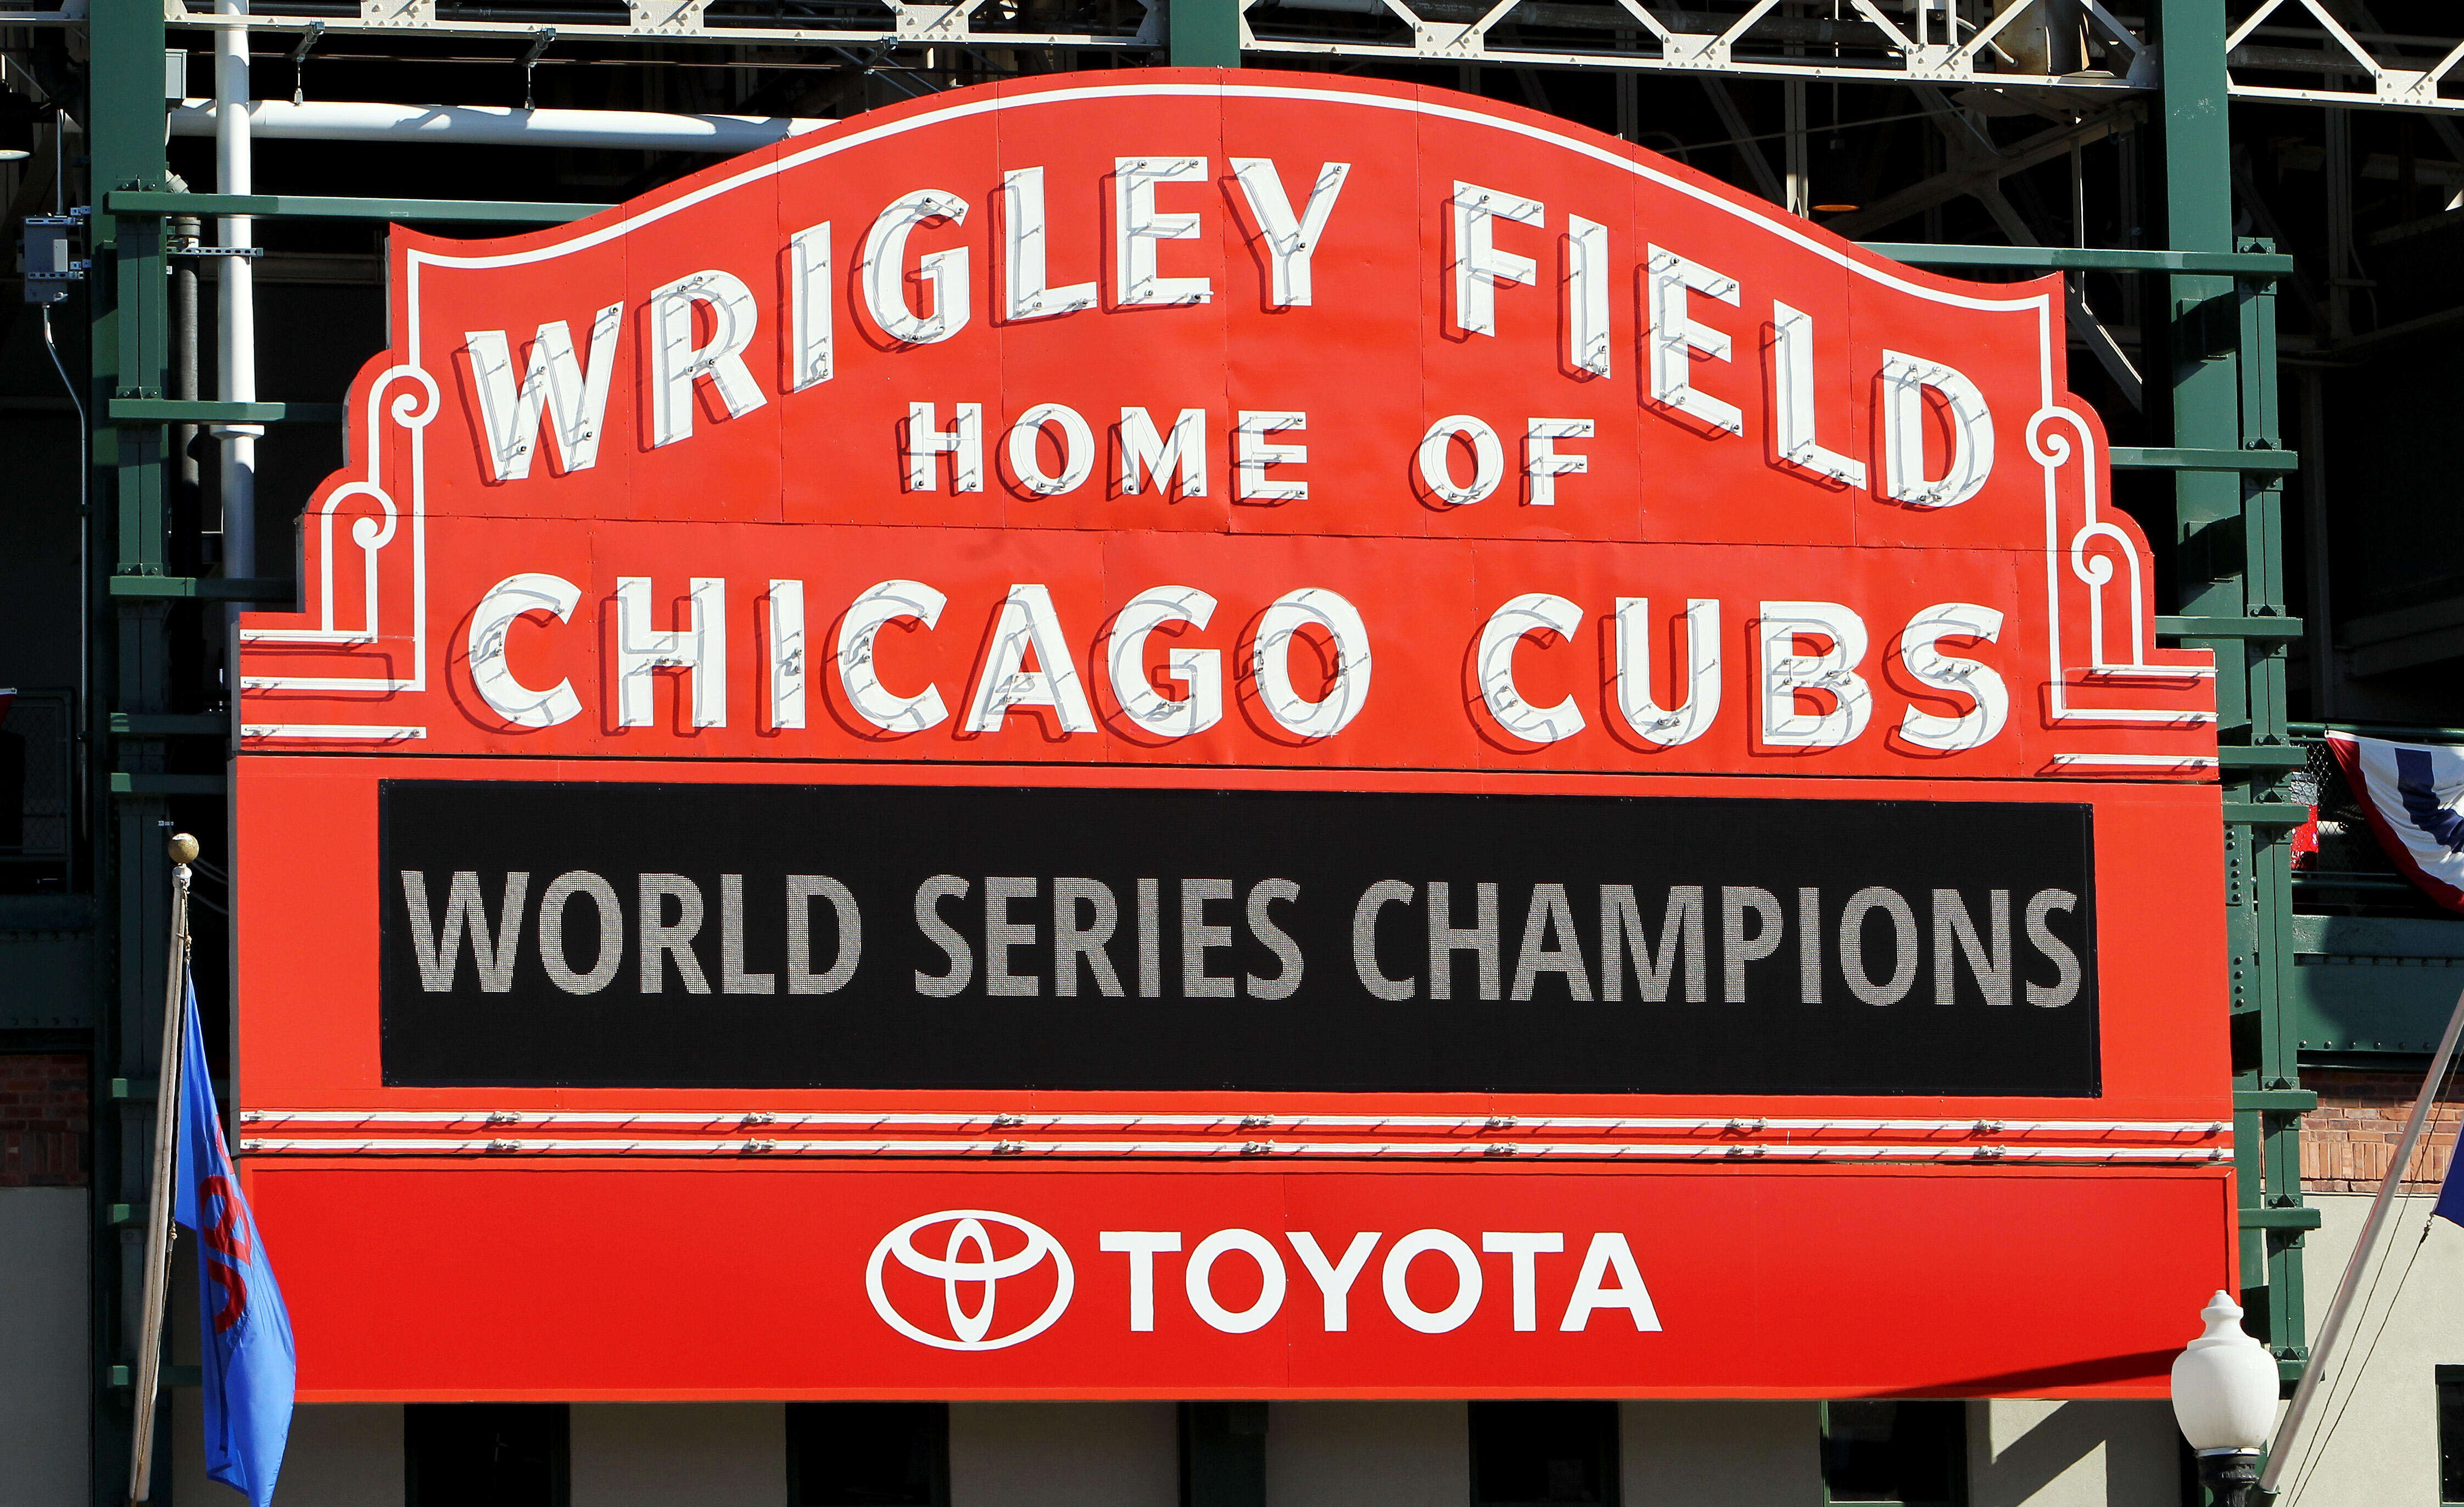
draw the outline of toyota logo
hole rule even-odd
[[[1035,1337],[1057,1321],[1071,1298],[1075,1275],[1066,1252],[1049,1232],[1021,1218],[993,1211],[961,1209],[934,1212],[907,1221],[884,1236],[871,1253],[866,1276],[869,1297],[881,1319],[898,1332],[923,1344],[947,1350],[980,1351],[1003,1348]],[[911,1320],[890,1298],[884,1282],[888,1263],[894,1258],[901,1267],[941,1284],[946,1333],[935,1333]],[[1031,1322],[996,1334],[997,1307],[1001,1280],[1033,1273],[1049,1258],[1056,1268],[1047,1306]],[[919,1232],[942,1224],[950,1227],[939,1255],[925,1254],[915,1244]],[[1013,1231],[1020,1244],[1004,1252]]]

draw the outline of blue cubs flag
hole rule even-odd
[[[2451,909],[2464,910],[2464,748],[2391,742],[2330,732],[2325,742],[2364,809],[2373,832],[2395,865],[2435,900]]]
[[[293,1410],[297,1360],[289,1318],[229,1154],[201,1037],[192,981],[187,988],[173,1218],[197,1235],[204,1399],[203,1420],[208,1474],[247,1495],[254,1507],[269,1507],[281,1465]]]

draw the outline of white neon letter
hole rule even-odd
[[[494,478],[499,482],[527,477],[543,416],[557,447],[561,470],[566,474],[594,466],[620,330],[622,302],[602,309],[593,317],[587,366],[577,364],[568,324],[561,320],[538,326],[525,374],[517,388],[505,331],[474,331],[466,333],[488,443],[487,455]]]
[[[492,710],[518,727],[549,727],[570,720],[583,710],[568,678],[544,692],[529,689],[514,676],[506,660],[506,640],[513,622],[529,613],[544,611],[566,623],[581,598],[580,588],[553,574],[530,572],[512,575],[487,590],[473,612],[467,642],[467,654],[475,687]]]
[[[1268,247],[1270,273],[1270,307],[1307,306],[1311,303],[1311,259],[1351,167],[1348,163],[1331,162],[1323,164],[1302,214],[1295,216],[1276,168],[1270,159],[1231,158],[1234,175]]]
[[[1474,504],[1492,495],[1504,476],[1504,451],[1495,430],[1478,417],[1466,414],[1452,414],[1436,420],[1427,430],[1417,450],[1417,465],[1422,480],[1441,500],[1455,506]],[[1451,443],[1458,434],[1471,443],[1475,459],[1475,476],[1467,486],[1455,484],[1451,472]]]
[[[650,578],[626,577],[617,579],[618,627],[615,665],[618,677],[619,727],[652,726],[652,692],[655,671],[668,667],[683,668],[692,681],[690,724],[697,728],[725,726],[727,667],[724,581],[716,578],[692,578],[688,627],[671,632],[652,629],[652,587]]]
[[[803,728],[805,724],[804,698],[806,677],[803,583],[800,580],[772,579],[767,595],[770,680],[770,725],[775,729]]]
[[[1007,437],[1007,451],[1012,472],[1029,491],[1045,496],[1063,495],[1081,487],[1090,476],[1096,454],[1094,436],[1084,417],[1065,405],[1046,403],[1028,409],[1012,427]],[[1058,475],[1046,474],[1042,467],[1039,452],[1040,435],[1047,424],[1058,430],[1062,441],[1062,470]]]
[[[790,320],[794,365],[790,391],[800,391],[833,378],[835,308],[830,222],[825,221],[791,236]]]
[[[1867,632],[1860,617],[1845,606],[1830,602],[1762,602],[1757,627],[1763,670],[1763,742],[1776,746],[1835,747],[1854,741],[1864,730],[1873,708],[1868,684],[1856,671],[1867,649]],[[1801,711],[1799,697],[1806,693],[1827,694],[1833,700],[1832,710],[1816,713]],[[1829,647],[1813,655],[1801,655],[1795,647],[1799,636],[1825,638]]]
[[[1648,598],[1618,598],[1616,610],[1616,664],[1617,693],[1620,714],[1637,735],[1661,747],[1677,746],[1701,737],[1714,723],[1721,702],[1720,605],[1716,599],[1688,599],[1686,609],[1687,662],[1683,705],[1674,710],[1661,707],[1651,691],[1652,632]]]
[[[1587,419],[1531,418],[1527,423],[1526,447],[1527,505],[1550,506],[1556,502],[1555,476],[1588,474],[1588,456],[1557,454],[1553,442],[1563,439],[1588,439],[1595,435],[1595,422]]]
[[[1060,730],[1066,734],[1093,733],[1096,724],[1046,587],[1039,584],[1015,584],[1004,600],[983,665],[979,670],[964,726],[968,732],[999,732],[1008,710],[1015,707],[1047,706],[1053,708]],[[1034,670],[1023,668],[1030,649],[1038,664]]]
[[[1003,320],[1012,321],[1056,316],[1094,308],[1099,299],[1092,280],[1052,289],[1047,283],[1048,233],[1042,166],[1006,171],[1002,180],[1004,233]]]
[[[1151,633],[1168,624],[1184,622],[1201,630],[1207,627],[1218,603],[1210,594],[1188,587],[1161,587],[1141,593],[1122,609],[1115,621],[1109,646],[1109,667],[1112,690],[1125,714],[1146,731],[1166,738],[1185,737],[1213,726],[1221,720],[1222,709],[1221,654],[1214,649],[1171,649],[1164,674],[1185,685],[1188,695],[1177,701],[1159,695],[1151,682],[1145,669],[1145,647]]]
[[[1742,413],[1736,407],[1693,388],[1690,379],[1691,354],[1698,351],[1722,363],[1732,359],[1729,336],[1691,319],[1688,294],[1698,292],[1733,306],[1742,301],[1738,281],[1653,245],[1648,248],[1649,365],[1651,398],[1705,425],[1733,433],[1742,432]]]
[[[925,189],[902,195],[883,211],[868,233],[861,256],[860,278],[869,315],[886,335],[904,344],[920,344],[945,341],[959,332],[971,320],[967,250],[964,246],[925,255],[919,262],[921,279],[930,287],[933,313],[917,317],[908,305],[906,290],[906,249],[911,233],[929,220],[943,218],[963,225],[969,210],[964,199],[943,190]]]
[[[1265,474],[1269,467],[1307,462],[1308,446],[1271,443],[1263,438],[1268,433],[1307,429],[1307,414],[1295,411],[1243,411],[1238,415],[1235,432],[1235,498],[1240,500],[1275,501],[1307,499],[1309,486],[1306,480],[1269,480]]]
[[[1360,713],[1371,688],[1373,664],[1369,638],[1358,610],[1345,597],[1325,588],[1304,587],[1281,597],[1262,614],[1253,643],[1253,669],[1263,704],[1283,728],[1301,738],[1326,738],[1339,731]],[[1337,664],[1324,698],[1313,703],[1302,698],[1293,685],[1289,666],[1292,637],[1310,627],[1331,637]]]
[[[1483,698],[1501,727],[1513,736],[1540,745],[1561,741],[1582,730],[1586,722],[1571,694],[1550,708],[1535,707],[1521,695],[1513,679],[1513,654],[1527,634],[1548,631],[1569,640],[1583,619],[1580,608],[1563,597],[1542,593],[1517,595],[1496,610],[1483,628],[1475,655]]]
[[[697,379],[710,379],[730,419],[763,406],[767,399],[741,358],[759,329],[758,308],[749,288],[732,274],[707,269],[654,290],[650,296],[657,376],[652,388],[654,446],[664,446],[691,436],[693,431],[693,390]],[[695,306],[710,308],[715,326],[710,344],[698,347],[693,343]]]
[[[841,684],[851,707],[868,720],[886,731],[908,733],[926,731],[945,720],[948,713],[936,687],[930,684],[917,696],[902,697],[885,688],[878,676],[876,641],[880,629],[892,623],[913,620],[932,630],[946,603],[945,595],[928,585],[909,580],[889,580],[869,588],[853,599],[841,624],[837,644],[837,664]]]
[[[1773,301],[1773,444],[1780,458],[1792,466],[1857,488],[1866,485],[1865,464],[1821,446],[1817,441],[1816,364],[1814,326],[1811,317],[1782,302]]]
[[[1937,644],[1947,637],[1996,642],[2005,618],[2000,611],[1975,604],[1947,603],[1925,608],[1911,619],[1902,637],[1901,659],[1912,677],[1933,689],[1972,698],[1975,706],[1958,717],[1942,717],[1911,705],[1904,713],[1899,732],[1909,742],[1945,752],[1976,748],[1997,736],[2007,721],[2010,698],[2004,680],[1993,668],[1980,661],[1943,654]]]
[[[1456,326],[1468,334],[1495,336],[1495,289],[1502,284],[1533,284],[1538,266],[1532,258],[1495,249],[1493,221],[1502,218],[1518,224],[1542,225],[1545,208],[1537,201],[1457,181],[1450,203]]]
[[[1164,240],[1198,239],[1200,235],[1200,216],[1196,212],[1166,212],[1155,208],[1155,188],[1161,183],[1204,183],[1208,173],[1207,160],[1199,157],[1161,158],[1125,157],[1116,159],[1115,302],[1121,306],[1202,304],[1212,300],[1211,282],[1205,277],[1163,277],[1158,275],[1157,243]]]
[[[1567,244],[1567,319],[1569,362],[1575,369],[1599,376],[1611,375],[1610,289],[1611,274],[1607,227],[1577,215],[1569,215]]]
[[[912,402],[905,435],[908,466],[907,489],[915,492],[938,490],[938,472],[935,457],[942,454],[951,456],[952,493],[982,491],[981,404],[956,403],[953,430],[945,432],[938,429],[935,404]]]
[[[1183,499],[1206,496],[1205,410],[1186,408],[1178,412],[1168,437],[1159,434],[1148,410],[1142,407],[1125,407],[1121,411],[1120,491],[1125,495],[1138,495],[1142,489],[1142,473],[1152,476],[1158,492],[1168,489],[1172,468],[1177,463]]]
[[[1926,508],[1952,506],[1972,498],[1989,479],[1994,457],[1994,429],[1990,408],[1972,380],[1947,366],[1886,349],[1881,371],[1886,489],[1893,499]],[[1928,387],[1943,396],[1950,422],[1950,452],[1941,477],[1926,477],[1925,462],[1926,405],[1923,393]]]

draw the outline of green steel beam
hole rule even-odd
[[[103,194],[104,208],[112,213],[130,216],[194,215],[247,215],[261,219],[325,219],[474,223],[560,224],[582,219],[614,207],[603,204],[250,194],[246,195],[177,193],[159,191],[114,191]]]
[[[2226,473],[2291,473],[2299,470],[2299,454],[2279,449],[2233,449],[2219,450],[2114,446],[2109,451],[2112,467],[2119,469],[2140,469]]]
[[[1241,64],[1241,21],[1243,0],[1167,0],[1169,31],[1169,62],[1176,67],[1238,68]]]
[[[317,403],[187,401],[139,398],[112,398],[105,416],[116,425],[283,423],[339,424],[344,419],[344,405]]]
[[[2165,337],[2157,388],[2169,410],[2172,451],[2233,456],[2232,468],[2173,466],[2176,609],[2183,617],[2241,620],[2284,616],[2279,472],[2249,465],[2239,452],[2283,453],[2277,427],[2273,280],[2234,277],[2205,258],[2276,250],[2233,237],[2224,0],[2157,0],[2152,17],[2157,37],[2166,248],[2196,258],[2172,271],[2159,313]],[[2235,1031],[2234,1089],[2245,1096],[2299,1089],[2298,1049],[2287,1001],[2292,982],[2290,828],[2307,809],[2270,799],[2286,767],[2239,763],[2223,768],[2231,1010],[2255,1029]],[[2247,1106],[2234,1112],[2244,1305],[2281,1363],[2307,1358],[2302,1283],[2298,1119],[2293,1113]],[[2228,743],[2276,746],[2287,741],[2284,638],[2220,634],[2204,639],[2216,653],[2218,722]]]
[[[2036,270],[2080,270],[2213,273],[2243,279],[2264,279],[2292,274],[2295,260],[2290,255],[2154,250],[1940,244],[1895,242],[1860,242],[1864,249],[1904,263],[1927,266],[2005,267]]]
[[[167,396],[168,332],[164,225],[160,217],[120,217],[107,208],[114,192],[161,193],[167,188],[164,9],[158,0],[91,0],[83,122],[87,146],[92,266],[86,283],[90,371],[89,412],[103,413],[114,399],[160,400]],[[165,849],[165,801],[155,795],[114,796],[97,779],[88,820],[93,843],[88,875],[98,901],[95,1054],[97,1076],[153,1077],[168,964],[169,863]],[[94,1116],[91,1499],[101,1507],[126,1501],[132,1398],[110,1385],[111,1375],[134,1363],[143,1235],[102,1222],[111,1203],[139,1201],[149,1177],[151,1106],[115,1103]],[[90,555],[96,573],[163,574],[168,540],[165,432],[149,425],[107,432],[92,449]],[[171,655],[165,601],[114,599],[93,580],[95,643],[86,725],[99,749],[104,712],[167,712]],[[156,1507],[167,1507],[174,1489],[166,1406],[158,1415],[153,1473]],[[114,754],[131,771],[160,772],[165,746],[157,739],[118,740]]]
[[[108,583],[109,594],[115,598],[149,598],[182,600],[208,600],[247,603],[289,603],[297,598],[297,583],[287,578],[197,578],[157,575],[151,576],[113,576]]]
[[[2241,616],[2224,617],[2160,615],[2155,618],[2155,632],[2160,635],[2217,639],[2298,639],[2303,634],[2303,621],[2299,618],[2280,616]]]

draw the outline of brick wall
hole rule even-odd
[[[2314,1192],[2376,1192],[2387,1174],[2394,1147],[2421,1086],[2421,1074],[2305,1068],[2300,1082],[2320,1095],[2320,1107],[2301,1118],[2301,1168],[2304,1190]],[[2406,1192],[2435,1192],[2443,1181],[2459,1130],[2464,1128],[2464,1088],[2451,1075],[2402,1185]]]
[[[0,1053],[0,1186],[84,1186],[87,1182],[87,1163],[89,1081],[86,1058],[78,1053]]]

